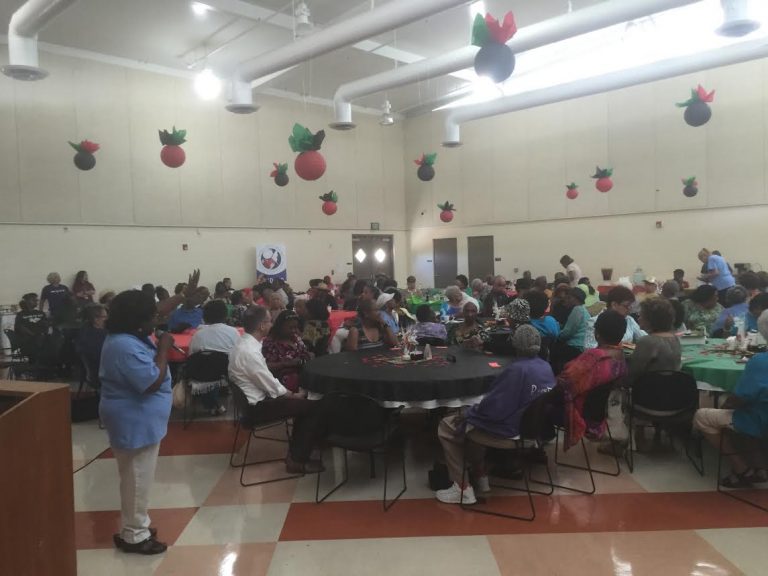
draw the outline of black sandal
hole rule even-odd
[[[726,488],[747,488],[752,487],[752,483],[751,478],[748,474],[749,471],[741,474],[732,473],[720,480],[720,485]]]
[[[145,555],[153,555],[165,552],[167,548],[167,544],[157,541],[154,535],[153,535],[141,542],[134,544],[129,544],[117,534],[113,534],[113,541],[116,547],[126,553],[135,553]],[[156,534],[156,529],[150,529],[150,531],[154,530]]]

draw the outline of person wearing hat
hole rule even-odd
[[[586,344],[586,340],[590,316],[584,304],[586,296],[584,291],[577,287],[569,289],[563,301],[570,309],[568,318],[560,333],[556,346],[552,349],[553,365],[557,374],[564,367],[566,363],[576,357],[584,351]]]
[[[512,342],[516,356],[495,379],[488,392],[480,403],[443,419],[438,428],[438,435],[444,451],[446,463],[453,484],[449,488],[437,491],[435,495],[440,502],[472,504],[476,502],[475,491],[488,492],[490,488],[484,460],[484,448],[476,444],[464,442],[466,437],[472,438],[473,434],[488,434],[503,438],[512,438],[518,435],[522,416],[529,404],[539,396],[555,387],[555,378],[551,368],[547,362],[538,357],[541,341],[538,331],[530,325],[522,325],[513,333]],[[467,461],[471,467],[471,476],[474,480],[474,487],[467,481],[463,472],[464,452],[466,448]]]
[[[398,303],[396,300],[396,294],[392,293],[382,292],[377,299],[376,304],[383,322],[392,330],[393,334],[397,334],[399,331],[399,318],[396,310]],[[398,292],[397,296],[401,296]]]
[[[331,293],[328,285],[325,282],[321,281],[315,284],[312,288],[312,298],[321,300],[326,306],[330,306],[332,310],[338,310],[338,303]]]

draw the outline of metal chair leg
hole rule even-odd
[[[620,459],[615,446],[610,429],[610,428],[606,422],[606,427],[613,457],[616,465],[616,471],[600,470],[583,466],[562,462],[558,460],[558,449],[557,445],[559,438],[559,434],[560,428],[556,429],[555,465],[560,466],[587,471],[591,470],[592,473],[595,473],[612,476],[619,476],[621,472],[620,465]]]
[[[250,430],[248,432],[248,438],[246,442],[241,464],[235,464],[234,460],[237,447],[237,442],[242,425],[238,425],[237,427],[232,449],[230,456],[230,467],[235,468],[240,468],[240,482],[241,486],[246,487],[264,484],[301,477],[304,474],[298,474],[282,476],[265,480],[253,482],[245,482],[244,477],[246,467],[263,464],[284,461],[284,458],[275,458],[249,462],[248,457],[252,438],[254,437]]]
[[[593,473],[585,441],[583,437],[581,439],[581,444],[586,466],[587,467],[559,463],[557,459],[560,432],[560,428],[556,428],[555,445],[555,460],[557,465],[588,471],[591,487],[590,491],[560,484],[551,484],[555,487],[570,491],[577,492],[582,494],[591,495],[595,493],[596,489]]]
[[[321,498],[319,495],[321,474],[323,473],[317,472],[316,490],[316,503],[322,503],[331,495],[348,482],[348,457],[346,449],[343,449],[343,478],[341,482],[336,485],[327,493]]]
[[[387,501],[388,471],[389,451],[388,447],[383,454],[384,458],[384,482],[383,507],[385,512],[389,510],[402,495],[406,492],[407,488],[405,452],[405,447],[403,441],[400,452],[402,464],[403,488],[388,504]]]
[[[737,494],[741,489],[723,489],[720,483],[722,472],[722,464],[723,456],[726,456],[739,454],[738,452],[728,453],[723,453],[723,442],[725,433],[724,430],[721,434],[720,441],[716,481],[716,488],[717,492],[738,501],[759,509],[768,513],[768,507],[762,505]]]

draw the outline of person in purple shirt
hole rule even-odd
[[[505,368],[493,383],[489,391],[480,403],[442,420],[438,428],[438,435],[444,451],[449,474],[453,482],[451,487],[436,492],[436,498],[443,503],[459,503],[462,494],[463,466],[466,434],[475,428],[501,438],[513,438],[518,435],[521,418],[527,406],[541,394],[553,388],[556,383],[550,364],[538,357],[541,341],[540,333],[532,325],[521,325],[512,336],[512,342],[517,358]],[[476,486],[479,491],[486,492],[490,490],[488,477],[484,469],[484,447],[471,444],[472,452],[467,454],[467,459],[472,468]],[[463,504],[472,504],[476,502],[474,487],[465,482],[463,494]]]
[[[423,304],[416,309],[416,315],[417,321],[413,328],[418,339],[431,339],[447,341],[447,329],[443,324],[436,322],[434,313],[429,305]]]
[[[46,302],[48,306],[49,317],[55,317],[59,308],[70,298],[70,292],[68,287],[62,284],[60,275],[56,272],[50,272],[46,279],[49,284],[42,288],[39,304],[40,310],[45,310]]]

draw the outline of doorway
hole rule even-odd
[[[468,237],[468,275],[470,281],[476,278],[484,279],[488,275],[495,276],[494,253],[494,236],[478,236],[476,237]]]
[[[454,283],[457,273],[457,238],[446,238],[444,239],[433,239],[433,258],[434,280],[434,287],[442,289]]]
[[[385,274],[390,278],[394,278],[393,243],[393,235],[361,235],[353,234],[352,238],[353,272],[358,279],[375,280],[376,274]]]

